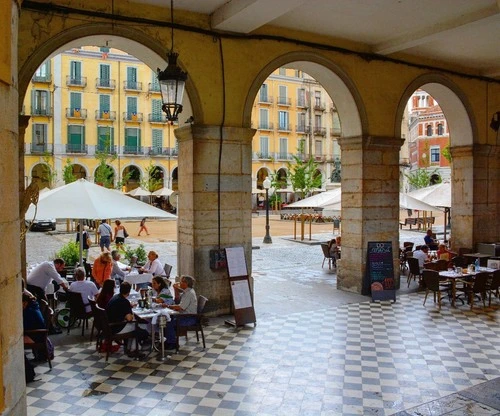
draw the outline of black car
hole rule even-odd
[[[31,231],[37,231],[52,230],[52,231],[56,230],[56,219],[42,219],[38,220],[33,220],[33,221],[30,228]],[[30,227],[30,221],[26,220],[26,227]]]

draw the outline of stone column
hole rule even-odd
[[[2,297],[0,304],[0,415],[26,415],[25,381],[22,370],[24,366],[23,350],[20,260],[19,247],[20,236],[19,213],[19,174],[18,116],[19,112],[17,82],[18,73],[17,69],[18,23],[20,5],[15,0],[0,0],[0,6],[3,11],[0,15],[0,31],[2,42],[0,46],[0,113],[0,138],[2,149],[0,153],[0,187],[2,194],[0,201],[0,234],[2,241],[0,248],[0,262],[2,266],[0,274],[0,286]]]
[[[244,247],[249,276],[251,276],[252,249],[251,216],[251,143],[255,130],[245,128],[193,125],[176,129],[175,134],[178,140],[179,149],[178,264],[178,273],[192,275],[196,280],[196,293],[208,297],[207,311],[214,315],[230,313],[230,289],[226,270],[211,270],[210,265],[210,250],[240,246]],[[251,288],[254,284],[250,278]]]
[[[25,154],[24,143],[25,131],[29,124],[30,116],[19,116],[19,126],[18,124],[19,132],[18,138],[19,158],[19,195],[22,196],[25,189],[25,167],[24,160]],[[27,274],[27,269],[25,266],[27,261],[26,258],[26,239],[24,238],[20,241],[21,269],[21,274],[23,279],[26,280]],[[21,225],[24,218],[24,212],[20,212],[20,217]]]
[[[405,141],[401,138],[364,136],[362,137],[344,137],[339,140],[342,153],[342,258],[339,265],[337,279],[337,288],[343,290],[366,294],[365,276],[367,245],[369,241],[391,241],[393,248],[393,258],[396,288],[399,288],[399,149]]]
[[[475,144],[471,146],[459,146],[451,149],[453,167],[452,198],[452,245],[455,251],[462,247],[470,248],[474,250],[478,242],[497,242],[499,233],[499,223],[497,219],[500,213],[500,146],[496,145]]]

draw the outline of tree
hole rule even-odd
[[[112,154],[108,151],[104,150],[105,151],[96,151],[95,157],[99,162],[98,166],[95,172],[95,183],[99,184],[107,188],[113,188],[113,183],[114,171],[109,164],[113,162],[117,157],[117,154]],[[109,143],[105,143],[102,149],[110,149]]]
[[[442,154],[444,158],[448,160],[449,163],[451,163],[452,158],[451,154],[450,147],[448,144],[442,151]]]
[[[318,167],[319,165],[312,157],[305,161],[293,154],[294,164],[288,162],[289,177],[294,191],[299,193],[301,200],[315,188],[320,188],[322,184],[322,178],[321,174],[318,174]],[[297,150],[301,153],[300,149]]]
[[[49,188],[52,188],[55,184],[57,176],[57,172],[54,170],[50,164],[51,159],[51,155],[49,154],[44,154],[42,158],[43,161],[42,164],[44,168],[42,173],[41,178],[43,181],[48,183]]]
[[[413,189],[418,189],[426,187],[430,185],[433,175],[437,174],[437,168],[432,171],[429,171],[425,169],[418,169],[415,171],[405,175],[407,178],[409,183]]]
[[[162,173],[161,169],[157,166],[150,162],[149,166],[145,170],[147,175],[146,178],[141,181],[141,187],[142,187],[150,192],[153,192],[161,188],[163,184],[163,180]]]
[[[70,158],[69,157],[66,161],[66,165],[64,166],[63,173],[63,179],[66,185],[67,184],[71,183],[77,180],[76,176],[73,173],[73,163],[72,163]]]

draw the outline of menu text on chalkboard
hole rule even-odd
[[[372,294],[372,300],[396,300],[394,276],[394,268],[393,257],[392,242],[368,242],[367,253],[366,278],[365,279],[367,292]]]

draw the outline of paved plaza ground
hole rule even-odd
[[[118,353],[112,355],[107,364],[86,336],[82,339],[79,328],[53,337],[57,345],[53,371],[42,363],[36,368],[39,380],[27,387],[28,415],[222,415],[227,416],[274,415],[500,415],[500,334],[498,301],[489,308],[469,311],[468,305],[452,308],[445,302],[440,312],[430,299],[423,307],[423,294],[416,291],[416,283],[408,289],[404,277],[396,302],[371,302],[368,297],[337,290],[335,271],[322,266],[323,256],[319,245],[292,241],[293,224],[271,217],[272,244],[261,244],[265,230],[263,217],[254,219],[252,260],[257,324],[235,329],[224,324],[225,317],[211,318],[205,329],[207,348],[203,349],[193,336],[164,363],[153,354],[141,361],[134,361]],[[138,222],[125,223],[131,235],[130,244],[144,243],[147,249],[158,250],[161,261],[176,265],[175,222],[149,221],[151,236],[137,238],[132,231]],[[74,235],[61,232],[51,235],[30,232],[27,237],[28,262],[43,261]],[[312,238],[314,244],[332,238],[332,224],[315,226]],[[400,241],[423,242],[423,232],[401,231]],[[98,255],[98,248],[92,248],[92,255]],[[64,223],[57,230],[64,231]]]

